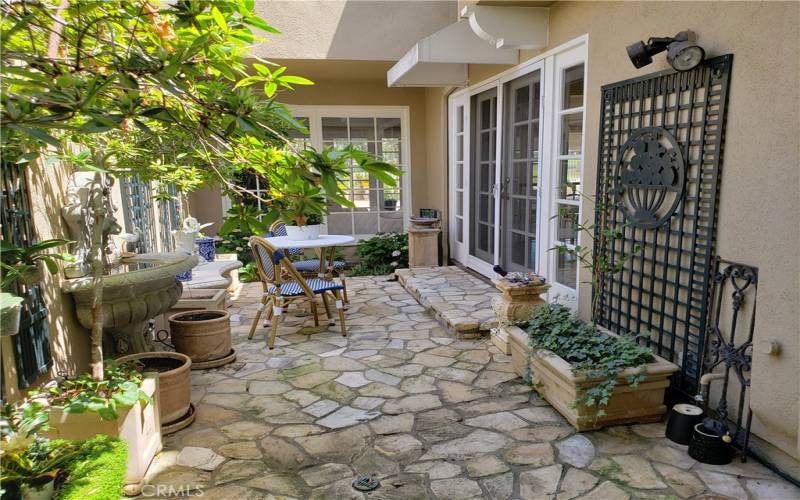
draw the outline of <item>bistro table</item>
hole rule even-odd
[[[287,236],[282,236],[270,237],[264,238],[268,243],[279,249],[297,248],[304,249],[315,249],[320,257],[320,274],[323,275],[327,274],[327,267],[330,260],[331,266],[334,259],[336,247],[349,244],[355,241],[355,237],[348,235],[321,235],[316,239],[310,239],[300,240],[292,239]]]

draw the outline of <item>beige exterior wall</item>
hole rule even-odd
[[[73,375],[84,372],[89,366],[89,332],[78,324],[71,298],[61,293],[60,288],[63,278],[62,274],[52,276],[45,272],[43,289],[45,302],[48,310],[47,318],[53,363],[49,374],[41,376],[41,380],[45,381],[61,373]],[[61,207],[65,205],[68,179],[72,169],[61,163],[55,163],[49,166],[31,165],[27,171],[33,222],[36,235],[40,240],[52,238],[70,239],[60,213]],[[2,341],[3,371],[5,393],[3,397],[13,401],[20,397],[22,393],[18,389],[12,339],[3,336]]]
[[[626,45],[653,36],[668,36],[688,28],[695,30],[709,57],[733,52],[734,56],[723,163],[716,253],[726,259],[759,267],[759,295],[755,337],[757,341],[777,340],[783,349],[779,356],[770,356],[754,349],[751,402],[754,413],[754,432],[795,458],[800,458],[800,390],[800,297],[798,293],[800,282],[800,233],[796,219],[800,209],[800,86],[800,67],[798,63],[800,3],[755,2],[729,3],[715,2],[639,2],[555,2],[551,7],[549,45],[545,51],[588,33],[587,87],[584,185],[589,194],[595,190],[600,93],[601,85],[669,68],[663,55],[654,57],[654,63],[640,70],[634,69],[625,52]],[[470,83],[476,83],[499,72],[483,66],[470,68]],[[586,285],[581,289],[580,308],[583,316],[588,316],[590,291]],[[521,50],[520,61],[526,61],[542,52]],[[429,148],[437,148],[435,136],[428,135]]]

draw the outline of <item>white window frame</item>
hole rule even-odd
[[[411,200],[411,171],[410,112],[408,106],[368,106],[346,105],[294,105],[287,105],[293,116],[307,118],[309,131],[310,145],[318,151],[322,150],[323,145],[322,130],[322,117],[344,118],[348,117],[359,118],[399,118],[401,126],[400,148],[401,154],[400,168],[404,171],[400,179],[402,229],[404,233],[408,230]],[[357,241],[375,236],[373,234],[353,234]],[[223,217],[230,206],[230,201],[226,196],[227,203],[223,203]],[[322,234],[327,234],[327,220],[325,220],[322,229]]]
[[[556,192],[559,188],[557,171],[558,163],[557,149],[560,132],[555,98],[560,98],[561,69],[584,63],[584,110],[587,97],[586,86],[588,71],[588,35],[582,35],[490,78],[452,93],[448,99],[448,114],[450,121],[448,128],[449,152],[448,161],[450,177],[449,204],[450,228],[454,228],[455,178],[455,110],[457,106],[464,105],[465,127],[469,126],[471,96],[492,88],[497,88],[497,146],[495,187],[500,187],[502,169],[504,137],[503,114],[506,83],[540,69],[541,79],[542,105],[540,123],[540,158],[537,239],[539,243],[538,259],[538,272],[546,277],[550,283],[554,283],[555,269],[555,252],[549,250],[552,246],[556,221],[552,219],[556,205]],[[469,228],[465,223],[462,243],[457,243],[453,230],[449,238],[452,258],[488,277],[494,277],[493,264],[500,264],[500,231],[495,231],[495,254],[493,263],[488,263],[469,255]],[[464,215],[466,224],[472,208],[470,204],[470,135],[467,131],[464,142]],[[577,308],[578,291],[559,285],[551,289],[550,296]],[[495,198],[496,227],[500,227],[500,205],[502,201],[498,192]],[[586,116],[584,111],[583,116],[582,160],[585,156]],[[581,179],[584,180],[585,160],[581,161]],[[583,220],[582,200],[579,209],[579,220]],[[581,270],[579,265],[577,280],[580,288]],[[577,242],[581,245],[581,234]]]

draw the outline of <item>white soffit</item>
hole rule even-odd
[[[444,28],[420,40],[387,72],[388,87],[417,86],[462,86],[467,84],[467,64],[518,64],[518,51],[514,49],[496,49],[477,36],[471,29],[468,21],[462,20]]]
[[[463,8],[460,17],[467,18],[474,33],[494,47],[512,49],[533,49],[547,46],[548,38],[549,9],[544,7],[517,7],[485,6],[477,5]]]

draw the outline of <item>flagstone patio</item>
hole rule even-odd
[[[275,350],[266,351],[262,326],[253,340],[246,339],[249,324],[256,311],[260,285],[248,284],[231,307],[237,362],[217,370],[193,372],[193,399],[198,411],[195,424],[165,439],[165,450],[150,469],[147,481],[152,485],[187,489],[191,485],[212,499],[305,498],[516,498],[599,499],[699,497],[712,498],[792,499],[800,497],[800,491],[757,463],[705,466],[689,458],[684,449],[664,438],[664,424],[623,426],[578,435],[557,412],[536,396],[512,371],[509,359],[483,338],[462,341],[453,337],[397,282],[377,277],[348,279],[351,303],[347,314],[349,337],[341,337],[336,326],[314,329],[308,316],[290,316],[281,326]],[[354,490],[350,483],[359,474],[372,474],[381,480],[381,488],[365,495]]]

